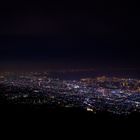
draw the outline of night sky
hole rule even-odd
[[[18,67],[22,65],[26,68],[35,66],[42,67],[79,67],[98,67],[102,66],[105,67],[109,66],[124,67],[133,67],[138,68],[140,67],[139,62],[140,57],[139,52],[139,38],[140,24],[139,20],[140,16],[138,10],[139,8],[137,3],[122,2],[121,0],[113,1],[108,1],[98,0],[93,2],[83,1],[56,1],[52,0],[43,2],[39,1],[21,1],[5,1],[0,4],[0,68],[7,67]]]

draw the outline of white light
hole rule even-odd
[[[77,85],[75,85],[74,88],[79,88],[79,86]]]
[[[89,111],[93,112],[93,109],[89,108],[87,108],[87,111]]]

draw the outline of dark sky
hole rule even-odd
[[[1,68],[7,65],[11,66],[22,65],[22,64],[29,65],[36,65],[40,64],[44,66],[50,66],[54,65],[58,66],[79,66],[83,67],[87,66],[91,67],[102,66],[131,66],[140,67],[139,64],[140,55],[139,54],[139,38],[140,24],[139,20],[140,16],[138,10],[139,9],[138,4],[133,1],[133,3],[118,1],[108,1],[98,0],[93,2],[83,1],[54,1],[52,0],[43,2],[43,1],[21,1],[5,1],[0,4],[0,62]]]

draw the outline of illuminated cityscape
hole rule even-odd
[[[21,104],[25,105],[29,104],[34,106],[37,105],[46,105],[52,107],[76,108],[82,109],[96,114],[99,112],[107,112],[112,114],[125,115],[131,114],[133,112],[140,112],[140,80],[136,79],[125,78],[109,77],[104,76],[98,77],[86,77],[78,79],[74,79],[68,80],[70,79],[59,78],[59,76],[52,76],[51,72],[37,72],[19,73],[5,72],[0,74],[0,92],[1,90],[0,96],[4,103],[13,104],[17,104],[15,105]]]

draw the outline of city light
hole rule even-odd
[[[72,80],[62,79],[58,77],[52,77],[50,72],[41,73],[37,72],[23,73],[5,73],[0,73],[0,88],[1,92],[0,95],[4,99],[10,103],[15,104],[37,104],[41,105],[45,104],[51,106],[58,106],[66,108],[81,108],[84,110],[92,112],[104,111],[109,112],[115,114],[128,114],[135,111],[140,112],[140,80],[132,79],[128,78],[106,77],[106,76],[90,78],[89,77],[85,78],[85,77],[77,80],[75,79]]]

